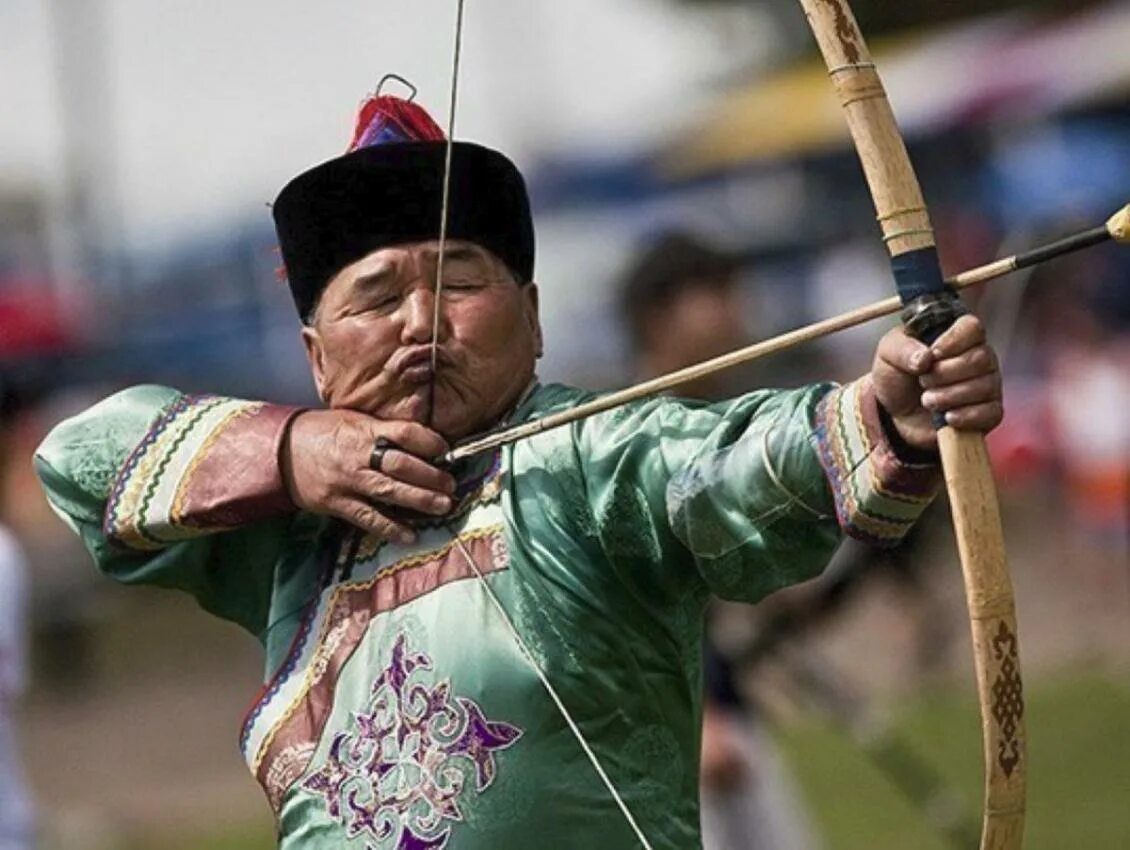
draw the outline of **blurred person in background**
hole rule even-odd
[[[27,613],[28,599],[26,567],[22,551],[15,537],[4,524],[3,505],[0,503],[0,850],[30,850],[33,842],[32,836],[33,824],[30,796],[24,782],[17,739],[15,717],[16,704],[26,685],[27,671]],[[5,386],[4,378],[0,374],[0,480],[2,480],[7,454],[6,442],[10,423],[14,420],[16,409],[16,395]]]
[[[747,603],[816,574],[826,565],[844,532],[893,542],[906,532],[941,484],[931,411],[944,411],[953,427],[990,431],[1003,415],[994,357],[977,319],[966,315],[929,348],[894,329],[879,342],[872,372],[848,384],[753,392],[718,404],[655,397],[449,465],[439,462],[450,444],[479,432],[570,408],[593,396],[576,388],[538,383],[534,366],[541,352],[532,220],[522,175],[502,153],[445,137],[422,108],[397,98],[376,96],[364,102],[348,152],[301,174],[285,186],[272,207],[289,284],[303,326],[301,334],[325,409],[307,410],[151,386],[129,388],[54,428],[35,461],[50,502],[84,541],[100,570],[122,582],[179,588],[257,637],[267,653],[265,684],[242,729],[241,747],[275,814],[283,850],[356,847],[513,848],[622,847],[686,848],[700,845],[698,808],[702,617],[710,593]],[[449,204],[443,204],[447,154],[452,158]]]
[[[1064,257],[1053,271],[1040,270],[1035,280],[1036,318],[1048,375],[1046,385],[1051,436],[1063,480],[1064,495],[1073,517],[1072,527],[1081,530],[1090,544],[1117,557],[1115,563],[1124,564],[1130,549],[1130,433],[1123,412],[1130,408],[1130,343],[1125,306],[1117,303],[1117,294],[1126,291],[1119,278],[1120,268],[1095,256]],[[1125,579],[1124,569],[1117,566],[1119,584]],[[1078,281],[1074,286],[1063,287],[1062,280]]]
[[[723,251],[692,233],[672,230],[656,236],[631,260],[620,285],[620,313],[627,327],[637,380],[649,379],[731,351],[750,342],[746,319],[746,299],[739,281],[741,258]],[[806,821],[800,796],[753,709],[746,704],[729,661],[710,641],[709,617],[703,667],[705,689],[701,753],[701,801],[702,835],[704,850],[815,850],[819,845]],[[715,373],[680,387],[680,396],[719,402],[748,388],[766,384],[766,376],[749,368]]]

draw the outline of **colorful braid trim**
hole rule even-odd
[[[820,461],[833,492],[839,524],[847,535],[875,545],[890,546],[899,542],[934,497],[941,482],[940,469],[936,464],[912,464],[899,459],[884,435],[879,419],[878,405],[869,377],[834,389],[820,401],[816,413],[816,434]]]
[[[178,541],[237,526],[292,509],[281,480],[277,462],[278,445],[286,425],[297,409],[214,396],[183,396],[162,413],[129,456],[111,490],[103,520],[105,536],[133,550],[157,550]]]

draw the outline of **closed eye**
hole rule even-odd
[[[486,284],[478,280],[452,280],[443,282],[443,289],[451,291],[472,291],[484,288]]]
[[[397,306],[400,300],[400,296],[396,294],[384,294],[386,295],[374,296],[365,300],[359,307],[358,312],[376,312],[383,313],[392,312]]]

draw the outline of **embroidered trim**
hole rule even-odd
[[[256,774],[279,729],[284,726],[305,699],[315,679],[315,662],[312,658],[306,669],[303,683],[296,697],[264,737],[251,764],[252,772]],[[320,648],[314,653],[320,652],[332,627],[332,617],[328,615],[333,612],[341,585],[336,585],[325,608],[327,615],[323,617],[315,645]]]
[[[403,558],[374,573],[371,577],[362,581],[340,583],[334,586],[331,594],[322,607],[325,612],[316,642],[317,648],[307,667],[303,683],[285,710],[265,734],[250,765],[253,773],[257,775],[277,735],[305,702],[312,688],[325,670],[328,657],[337,646],[328,646],[330,636],[339,623],[335,623],[334,613],[347,595],[371,589],[380,581],[385,580],[406,570],[432,562],[442,561],[456,545],[457,541],[472,542],[480,539],[496,537],[500,539],[503,532],[503,524],[494,524],[468,532],[438,548]],[[504,555],[501,565],[497,569],[507,568],[507,560]],[[444,585],[439,583],[432,590]]]
[[[242,401],[215,396],[185,396],[169,408],[153,425],[126,461],[111,491],[104,518],[104,532],[110,538],[133,549],[154,550],[174,542],[221,529],[197,527],[184,523],[183,500],[192,473],[207,455],[207,449],[236,420],[253,414],[265,407],[263,403]]]
[[[244,418],[262,408],[263,404],[242,407],[231,411],[219,422],[200,446],[188,464],[178,483],[169,513],[169,522],[175,526],[182,526],[189,486],[193,475],[226,429],[238,418]]]
[[[904,463],[897,458],[883,436],[877,418],[877,407],[869,412],[868,405],[877,405],[869,381],[864,379],[832,390],[820,401],[816,413],[816,433],[819,458],[833,493],[838,521],[847,535],[878,545],[892,545],[901,539],[935,495],[939,482],[938,469],[932,465],[915,465]]]
[[[127,459],[112,488],[108,499],[103,526],[104,533],[109,537],[115,537],[115,530],[124,524],[117,516],[128,485],[134,482],[136,469],[150,448],[177,417],[194,404],[199,403],[203,397],[195,396],[183,396],[166,410],[156,421]]]
[[[465,543],[499,534],[504,530],[502,524],[493,524],[465,532],[441,546],[423,553],[407,556],[377,571],[367,579],[357,581],[340,583],[335,591],[364,589],[371,588],[378,581],[393,575],[405,569],[442,558],[455,548],[457,540],[461,540]]]
[[[445,847],[455,824],[465,819],[460,805],[468,793],[466,767],[470,768],[475,794],[482,794],[493,784],[497,774],[497,754],[513,745],[524,733],[517,725],[487,718],[477,701],[453,694],[450,678],[435,681],[433,660],[425,653],[410,648],[405,633],[397,635],[386,665],[371,686],[369,700],[362,711],[352,713],[348,727],[334,736],[324,764],[302,781],[299,789],[321,800],[327,814],[343,828],[346,840],[363,835],[397,850]],[[301,746],[270,771],[287,784],[303,755]]]
[[[148,530],[144,526],[144,518],[155,496],[157,488],[174,457],[175,453],[185,442],[192,430],[202,421],[206,414],[219,407],[221,402],[217,401],[200,405],[185,422],[182,430],[173,435],[168,445],[163,447],[158,443],[154,444],[153,470],[147,471],[139,464],[139,471],[144,476],[141,482],[143,494],[132,521],[137,525],[135,530],[138,535],[146,535],[159,543],[161,541],[155,535],[147,534]]]
[[[245,759],[247,758],[247,745],[256,722],[264,709],[277,694],[283,685],[294,672],[312,629],[319,607],[319,600],[326,588],[325,582],[330,570],[324,568],[319,583],[319,591],[307,604],[302,616],[299,627],[281,664],[257,695],[245,716],[241,729],[239,747]]]

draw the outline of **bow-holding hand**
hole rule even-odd
[[[301,510],[339,518],[382,539],[411,544],[416,534],[402,520],[404,510],[435,516],[445,516],[453,507],[454,477],[424,459],[440,457],[449,447],[439,434],[413,421],[385,421],[348,409],[305,411],[294,418],[282,447],[280,460],[285,484],[293,502]],[[377,440],[383,438],[389,447],[377,453],[373,450]]]
[[[929,347],[907,335],[901,327],[893,329],[880,340],[871,373],[877,399],[890,415],[899,434],[907,444],[917,449],[932,450],[937,447],[936,432],[932,418],[935,413],[944,414],[946,423],[959,429],[989,432],[1003,419],[1001,381],[996,354],[988,344],[982,323],[974,315],[963,315]]]

